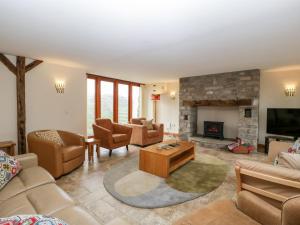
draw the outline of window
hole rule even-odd
[[[87,135],[93,135],[93,131],[92,124],[94,123],[95,119],[95,90],[96,80],[92,79],[87,79]]]
[[[101,96],[100,100],[101,108],[101,118],[108,118],[112,120],[113,120],[114,106],[113,98],[114,96],[114,86],[113,82],[103,81],[101,81],[100,92],[100,96]]]
[[[132,118],[137,118],[141,117],[141,88],[138,86],[132,86]]]
[[[133,117],[141,117],[141,91],[140,84],[127,81],[119,80],[95,75],[87,74],[87,132],[88,136],[92,136],[93,134],[92,124],[94,123],[96,118],[110,118],[113,122],[122,123],[127,123]]]
[[[129,98],[129,86],[126,84],[119,83],[118,86],[118,122],[121,123],[128,123],[129,119]]]

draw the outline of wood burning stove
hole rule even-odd
[[[208,121],[204,121],[204,137],[210,137],[215,138],[224,139],[223,130],[224,122]]]

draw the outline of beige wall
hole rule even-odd
[[[161,83],[158,85],[164,85],[166,90],[166,92],[162,94],[161,95],[160,101],[157,101],[157,120],[159,123],[163,123],[165,126],[165,132],[167,132],[178,133],[179,129],[179,82],[170,82],[168,83]],[[142,112],[143,116],[149,119],[153,119],[153,102],[151,99],[152,90],[151,85],[147,85],[143,87],[143,97]],[[175,100],[170,97],[170,92],[175,90],[176,94]],[[173,124],[172,130],[169,130],[170,124]]]
[[[85,134],[86,130],[86,80],[85,71],[81,69],[61,66],[44,62],[34,69],[26,74],[26,106],[27,128],[27,133],[34,130],[43,129],[61,129],[79,133]],[[0,140],[10,140],[17,141],[16,116],[16,87],[14,75],[10,72],[0,62],[0,103],[1,107],[0,126]],[[64,94],[57,94],[54,85],[55,79],[65,80],[66,86]]]
[[[259,111],[259,143],[264,145],[264,139],[266,135],[266,114],[267,108],[275,107],[282,108],[300,108],[300,70],[290,70],[282,71],[284,70],[279,71],[271,70],[261,70],[261,79]],[[286,85],[292,85],[290,84],[296,85],[296,95],[293,97],[286,97],[284,93],[284,89]]]

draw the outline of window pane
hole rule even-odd
[[[101,104],[101,118],[108,118],[112,120],[113,120],[113,94],[114,90],[113,86],[113,82],[101,81],[101,100],[100,98]]]
[[[129,89],[128,85],[124,84],[118,84],[118,122],[121,123],[128,123],[128,98],[129,100],[128,93]]]
[[[94,123],[95,119],[95,80],[93,79],[87,79],[87,134],[88,136],[92,136],[93,135],[93,131],[92,124]]]
[[[132,118],[136,118],[141,117],[141,91],[140,87],[136,86],[132,86]]]

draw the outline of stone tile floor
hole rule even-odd
[[[209,203],[221,199],[231,199],[235,197],[235,183],[234,160],[245,158],[261,161],[265,160],[266,156],[261,153],[254,153],[250,155],[237,155],[221,150],[211,149],[197,146],[196,151],[201,154],[202,153],[210,154],[216,156],[225,161],[232,167],[223,184],[211,193],[191,201],[170,207],[153,209],[142,209],[131,207],[120,202],[111,196],[105,189],[103,185],[103,177],[106,171],[112,166],[137,155],[139,151],[139,147],[134,146],[130,146],[128,153],[125,148],[121,148],[114,150],[111,159],[108,155],[108,151],[102,148],[100,159],[94,156],[95,161],[92,163],[85,162],[84,165],[71,173],[57,180],[57,184],[74,198],[77,204],[83,208],[96,218],[101,225],[126,225],[130,224],[135,225],[168,225],[197,208],[203,207]]]

